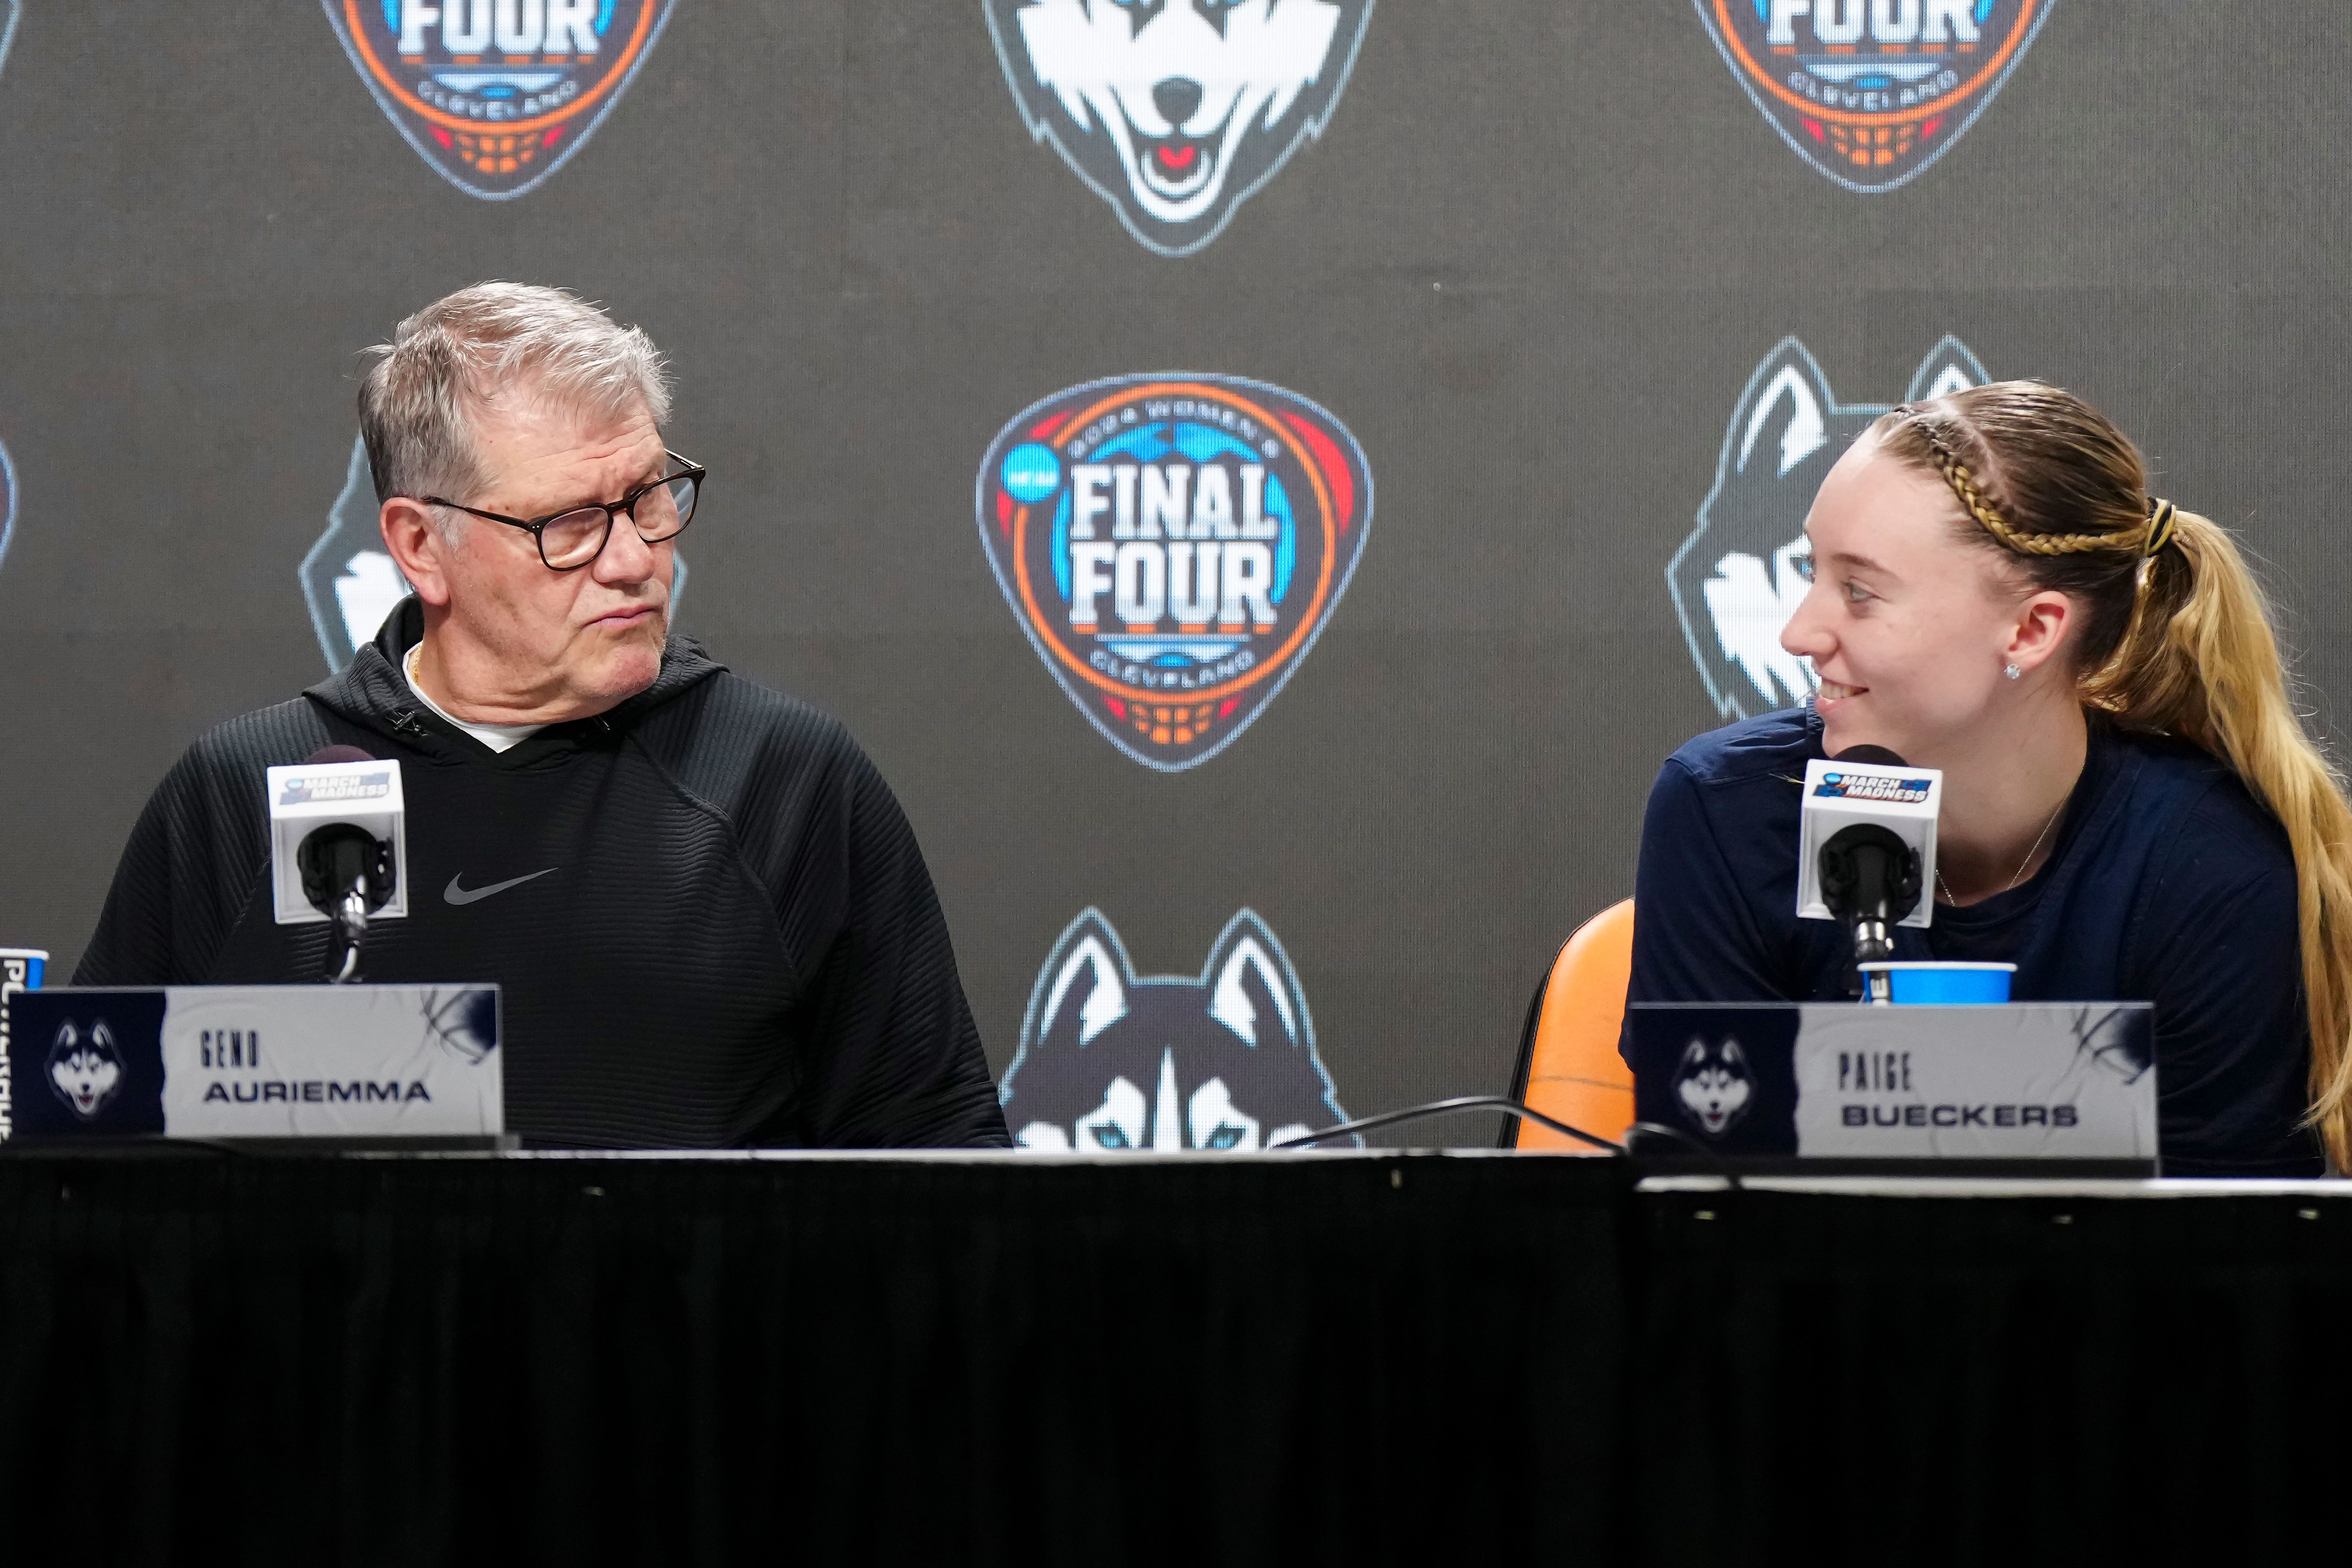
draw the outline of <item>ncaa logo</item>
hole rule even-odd
[[[330,510],[325,529],[300,563],[298,575],[314,630],[331,672],[341,672],[361,647],[373,640],[392,610],[413,591],[384,546],[379,524],[380,510],[363,439],[355,439],[343,484]],[[673,626],[688,576],[686,561],[674,553],[669,610]]]
[[[1274,176],[1307,137],[1320,137],[1345,86],[1372,8],[1372,0],[985,0],[986,15],[1003,72],[1034,139],[1052,143],[1075,174],[1113,205],[1136,239],[1162,256],[1187,256],[1214,240],[1241,203]]]
[[[426,162],[462,191],[488,200],[509,199],[531,191],[579,150],[616,104],[658,37],[674,0],[322,0],[347,53],[388,117]]]
[[[1694,0],[1720,53],[1760,111],[1795,152],[1837,184],[1860,194],[1894,190],[1923,172],[1972,125],[2031,46],[2055,0]]]
[[[1001,588],[1049,670],[1095,728],[1134,760],[1160,772],[1193,767],[1234,742],[1296,670],[1339,601],[1360,554],[1372,516],[1372,479],[1356,439],[1328,413],[1294,393],[1237,377],[1171,374],[1114,378],[1073,388],[1030,406],[1001,431],[983,459],[977,483],[978,531]]]
[[[1780,635],[1811,585],[1811,559],[1803,530],[1815,493],[1845,447],[1893,405],[1837,403],[1819,365],[1797,338],[1779,343],[1751,376],[1726,432],[1714,487],[1697,511],[1696,525],[1666,567],[1667,584],[1690,651],[1719,713],[1729,721],[1808,701],[1818,684],[1809,663],[1781,647]],[[1916,370],[1903,401],[1913,404],[1989,381],[1972,352],[1948,334]]]

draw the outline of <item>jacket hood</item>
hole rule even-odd
[[[412,595],[394,606],[373,640],[361,647],[346,669],[307,689],[304,696],[346,721],[378,733],[398,734],[405,744],[446,754],[447,761],[494,755],[478,742],[449,726],[420,700],[409,684],[403,667],[407,652],[423,639],[422,603]],[[550,725],[506,752],[494,754],[502,763],[527,761],[579,745],[585,737],[625,731],[646,715],[726,668],[709,658],[698,641],[673,631],[667,641],[659,671],[651,686],[601,715]]]

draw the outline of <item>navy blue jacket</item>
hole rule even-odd
[[[2161,1149],[2166,1174],[2312,1175],[2324,1170],[2317,1137],[2297,1125],[2307,1105],[2308,1028],[2301,984],[2295,873],[2285,833],[2227,765],[2186,744],[2122,732],[2095,720],[2084,769],[2045,866],[2030,882],[1963,909],[1937,905],[1929,930],[1899,929],[1896,958],[2014,962],[2015,1000],[2144,1000],[2155,1003]],[[1794,915],[1801,784],[1808,760],[1823,756],[1819,721],[1810,707],[1771,713],[1696,737],[1667,760],[1650,795],[1642,838],[1630,1001],[1845,1000],[1846,937],[1835,924]]]

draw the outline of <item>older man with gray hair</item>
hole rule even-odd
[[[386,546],[413,591],[343,672],[291,701],[228,721],[198,741],[166,778],[136,826],[76,984],[298,984],[321,972],[325,928],[272,921],[265,771],[339,743],[404,763],[411,889],[408,916],[370,934],[369,977],[383,981],[496,980],[504,987],[508,1124],[535,1143],[583,1146],[998,1146],[1008,1142],[933,888],[908,825],[881,777],[835,721],[733,675],[669,627],[676,538],[694,520],[707,476],[664,444],[670,400],[662,359],[646,335],[561,289],[489,282],[452,294],[408,318],[373,354],[358,401]]]

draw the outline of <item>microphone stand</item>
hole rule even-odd
[[[1853,955],[1848,994],[1877,1004],[1891,1003],[1891,984],[1885,971],[1865,974],[1861,964],[1887,962],[1894,952],[1891,928],[1916,908],[1922,887],[1917,855],[1895,833],[1876,824],[1860,823],[1841,829],[1822,846],[1820,855],[1821,883],[1825,902],[1851,931]]]
[[[325,980],[331,984],[347,984],[360,982],[360,949],[373,912],[391,900],[395,874],[392,846],[352,824],[336,823],[312,831],[297,851],[306,898],[331,921],[331,938]]]
[[[365,877],[338,902],[331,919],[334,943],[342,952],[340,965],[335,963],[331,950],[328,983],[334,985],[359,983],[360,947],[368,928],[369,910],[365,896]]]

